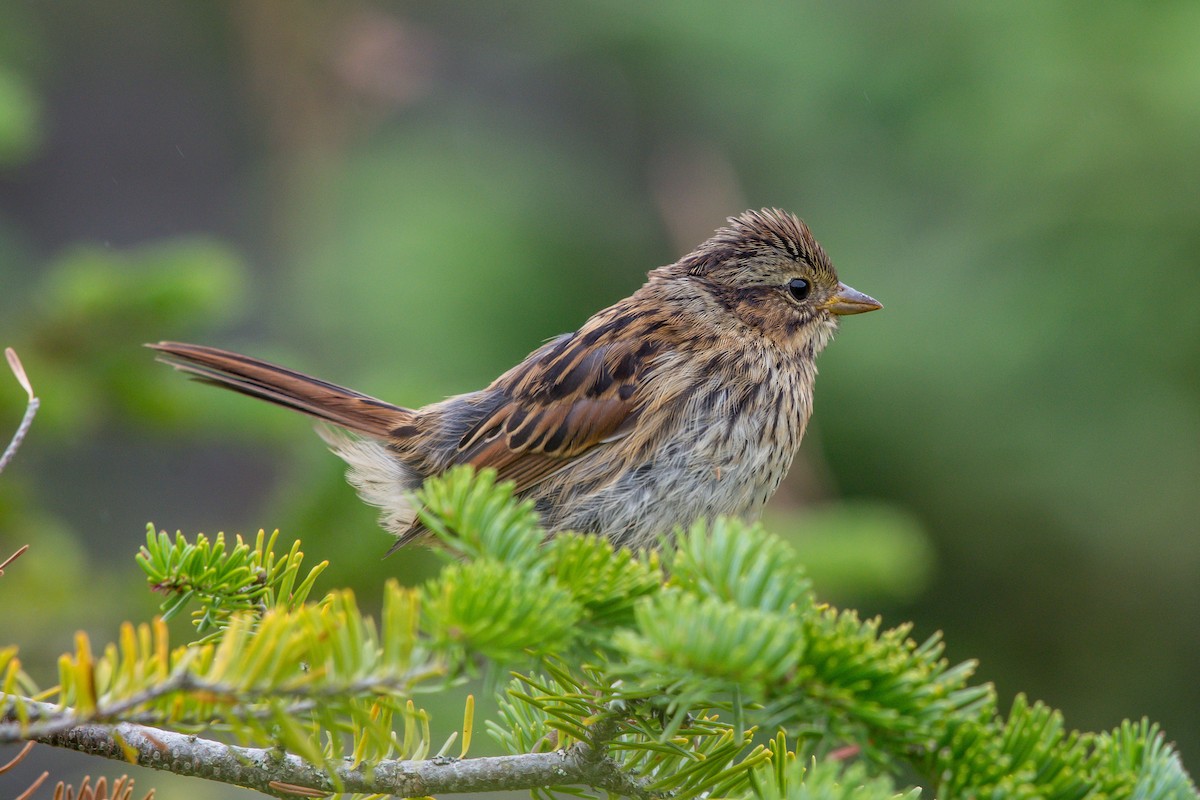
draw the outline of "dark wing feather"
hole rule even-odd
[[[624,436],[633,426],[645,397],[642,387],[659,349],[653,340],[638,335],[645,317],[615,306],[613,318],[594,317],[582,330],[541,350],[496,381],[489,390],[502,393],[507,401],[463,435],[455,462],[494,468],[501,479],[514,480],[518,492],[524,491],[596,447]]]
[[[436,467],[437,472],[457,463],[495,469],[500,480],[513,480],[517,492],[522,494],[595,448],[623,437],[632,429],[646,400],[645,382],[653,370],[664,339],[650,335],[664,326],[633,310],[633,304],[620,304],[593,318],[576,333],[563,336],[543,346],[480,393],[487,397],[488,410],[461,435],[456,454]],[[421,536],[425,530],[419,521],[402,534],[390,552]],[[416,449],[416,435],[404,436],[398,432],[391,440],[400,453]]]

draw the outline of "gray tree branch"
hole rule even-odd
[[[526,789],[564,785],[584,785],[640,800],[650,800],[652,795],[639,780],[622,770],[606,753],[606,745],[617,732],[616,723],[605,720],[594,726],[592,741],[555,752],[465,759],[436,758],[420,761],[390,760],[371,765],[343,766],[328,771],[280,750],[235,746],[194,736],[131,723],[79,725],[33,737],[38,742],[162,770],[235,785],[280,797],[315,796],[332,792],[377,793],[413,797],[455,793]],[[52,705],[25,701],[31,715],[59,718],[64,712]],[[17,720],[10,706],[0,717],[6,724]]]

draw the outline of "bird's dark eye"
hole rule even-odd
[[[804,301],[809,295],[811,290],[811,286],[810,282],[802,278],[793,278],[788,282],[787,287],[792,297],[798,302]]]

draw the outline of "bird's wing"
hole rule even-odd
[[[620,331],[602,326],[600,336],[586,328],[539,351],[496,381],[491,388],[505,398],[499,407],[463,434],[454,462],[496,469],[499,478],[513,480],[521,493],[594,448],[627,435],[645,402],[643,386],[662,342],[652,337],[621,335]]]
[[[513,480],[517,493],[523,493],[593,449],[629,435],[648,399],[647,381],[664,346],[664,339],[652,335],[665,323],[638,321],[637,315],[618,315],[607,321],[595,318],[574,334],[565,335],[543,346],[478,394],[488,409],[463,431],[454,454],[435,469],[439,471],[457,463],[495,469],[500,480]],[[418,425],[393,431],[392,446],[399,452],[415,450],[421,433]],[[425,530],[418,518],[409,530],[402,532],[389,553],[422,536]]]

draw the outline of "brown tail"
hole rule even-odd
[[[412,423],[413,412],[357,392],[261,360],[211,347],[173,342],[161,342],[146,345],[161,354],[158,359],[202,382],[219,386],[296,410],[330,423],[369,436],[386,439],[396,427]]]

